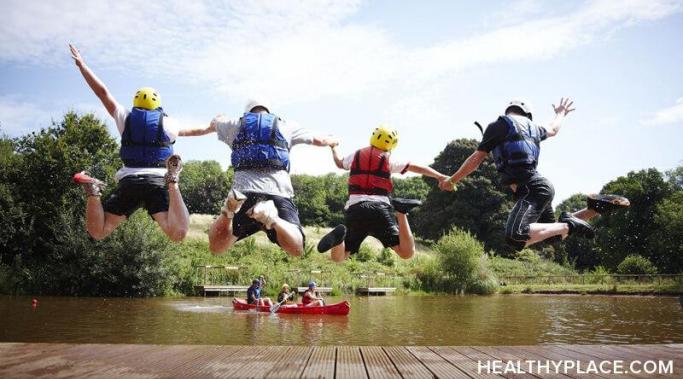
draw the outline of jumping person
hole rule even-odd
[[[403,260],[414,256],[415,246],[407,215],[410,210],[421,204],[420,200],[389,198],[393,188],[391,174],[411,172],[431,177],[439,180],[448,177],[431,168],[393,159],[391,152],[398,144],[398,133],[381,125],[373,133],[370,139],[370,146],[361,149],[343,159],[339,156],[336,146],[332,146],[333,159],[338,168],[351,171],[348,181],[349,198],[345,206],[345,223],[336,227],[321,239],[317,247],[321,253],[331,249],[331,258],[336,262],[341,262],[358,252],[361,244],[368,235],[378,239],[384,246],[393,249]]]
[[[324,306],[324,299],[318,296],[316,289],[318,285],[313,281],[308,282],[308,289],[303,293],[302,298],[302,304],[307,307],[318,306]]]
[[[509,185],[513,192],[516,203],[507,219],[505,234],[507,243],[518,250],[535,243],[549,239],[556,240],[566,238],[569,234],[590,238],[594,238],[594,229],[587,221],[598,215],[629,206],[629,201],[622,196],[597,194],[589,195],[587,199],[587,207],[572,214],[563,211],[557,223],[551,205],[554,195],[554,189],[550,181],[539,174],[536,169],[539,157],[541,141],[558,134],[566,115],[575,110],[571,100],[562,98],[558,106],[553,105],[555,116],[547,129],[533,122],[533,112],[531,104],[524,100],[512,100],[505,109],[505,114],[489,125],[478,148],[451,177],[444,178],[440,183],[441,190],[455,190],[455,184],[477,169],[491,151],[497,171],[501,174],[503,184]]]
[[[105,183],[92,177],[85,171],[73,175],[74,182],[82,185],[87,195],[86,228],[91,237],[97,240],[105,239],[127,218],[135,211],[142,206],[159,225],[165,234],[173,241],[182,241],[186,235],[189,227],[189,214],[178,187],[179,174],[182,170],[181,158],[174,153],[172,146],[176,137],[182,132],[174,119],[166,116],[161,106],[161,98],[155,90],[147,87],[139,89],[134,96],[132,110],[127,109],[117,102],[104,84],[86,64],[75,46],[69,44],[72,57],[87,83],[102,103],[115,122],[121,137],[120,156],[125,166],[116,173],[117,187],[103,205],[101,201],[101,189]]]
[[[232,149],[231,163],[235,170],[233,185],[226,199],[221,213],[209,230],[210,251],[214,254],[223,253],[232,247],[234,243],[264,229],[271,242],[276,243],[291,256],[300,256],[303,251],[305,237],[300,222],[297,208],[292,200],[294,194],[289,172],[290,168],[289,152],[292,147],[298,144],[309,144],[317,146],[331,146],[337,143],[333,138],[316,135],[292,122],[288,122],[271,112],[267,106],[257,101],[249,101],[245,107],[242,117],[234,119],[226,119],[220,116],[211,121],[209,127],[189,131],[182,134],[196,136],[216,132],[219,140],[225,143]]]
[[[259,279],[253,279],[251,286],[247,290],[247,304],[255,304],[258,306],[268,306],[268,307],[272,306],[272,302],[270,298],[261,298],[261,290],[260,283]]]

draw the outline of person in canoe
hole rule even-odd
[[[290,288],[290,286],[286,283],[284,283],[280,292],[277,298],[277,302],[282,304],[282,306],[296,306],[296,305],[292,299],[293,299],[293,295],[294,295]]]
[[[537,172],[541,141],[557,135],[566,116],[575,109],[571,100],[562,98],[558,106],[553,105],[555,115],[546,129],[533,121],[533,108],[527,100],[516,99],[509,102],[503,115],[485,129],[482,141],[476,151],[471,154],[453,175],[442,180],[439,185],[442,190],[453,191],[456,183],[477,169],[492,151],[497,171],[501,174],[503,184],[511,186],[516,202],[507,220],[505,231],[506,242],[517,250],[545,240],[554,241],[565,239],[569,235],[584,237],[589,239],[594,237],[594,229],[587,221],[596,216],[630,206],[629,200],[618,195],[597,194],[589,195],[587,199],[587,207],[574,213],[562,212],[557,221],[551,204],[554,196],[554,189],[552,183]]]
[[[316,290],[317,289],[317,285],[314,281],[310,281],[308,285],[308,289],[303,293],[302,300],[302,304],[307,307],[318,306],[324,306],[324,298],[320,297]]]
[[[189,229],[189,214],[181,195],[178,183],[180,173],[182,169],[180,156],[174,153],[173,145],[177,136],[183,136],[183,130],[176,119],[167,116],[161,106],[161,98],[156,90],[148,87],[140,88],[134,96],[132,109],[126,109],[116,100],[105,85],[86,64],[78,49],[74,45],[69,45],[72,57],[86,82],[101,102],[114,121],[121,138],[120,158],[125,165],[114,174],[118,185],[105,201],[101,201],[101,191],[104,183],[84,171],[74,174],[73,181],[81,185],[87,195],[86,230],[93,239],[101,240],[107,237],[124,221],[139,208],[143,207],[170,239],[177,242],[184,239]]]
[[[231,163],[235,171],[232,188],[229,192],[220,214],[209,230],[209,249],[214,254],[221,254],[230,249],[236,242],[262,230],[266,233],[270,241],[278,245],[291,256],[299,256],[303,253],[305,238],[301,225],[297,208],[292,199],[294,195],[290,174],[290,149],[297,144],[308,144],[316,146],[331,146],[337,143],[333,138],[320,135],[302,127],[292,121],[286,121],[271,111],[270,106],[258,101],[248,101],[241,117],[231,119],[218,116],[212,120],[208,127],[192,130],[191,135],[198,136],[216,132],[218,138],[232,149]]]
[[[398,143],[398,132],[381,125],[374,130],[370,139],[370,145],[354,152],[342,159],[335,146],[331,146],[334,162],[338,168],[351,171],[348,181],[349,198],[345,206],[345,221],[343,225],[339,225],[321,239],[316,249],[322,253],[331,249],[331,259],[336,262],[341,262],[359,251],[361,244],[367,236],[374,236],[386,247],[393,249],[402,259],[409,259],[414,255],[415,249],[414,239],[407,217],[408,212],[422,203],[418,200],[390,198],[393,186],[390,174],[411,172],[441,180],[448,177],[431,168],[396,159],[390,154]]]
[[[264,298],[261,297],[261,293],[260,280],[258,279],[253,279],[251,286],[247,290],[247,304],[254,304],[258,306],[264,306],[271,307],[272,303],[271,299],[266,297]]]

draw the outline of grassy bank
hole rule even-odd
[[[600,284],[512,284],[501,287],[498,293],[507,294],[517,294],[521,293],[530,294],[587,294],[628,295],[683,295],[683,286],[675,283],[665,283],[661,284],[653,283],[625,283],[616,285]]]

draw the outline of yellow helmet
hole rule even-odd
[[[371,137],[370,142],[372,146],[385,151],[390,151],[395,148],[398,143],[398,131],[388,128],[387,126],[382,124],[377,128],[374,131]]]
[[[157,91],[150,87],[145,87],[138,89],[134,97],[133,103],[134,107],[136,107],[151,110],[159,108],[161,105],[161,98]]]

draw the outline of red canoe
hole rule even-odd
[[[329,305],[305,307],[301,304],[297,304],[297,307],[289,306],[282,306],[275,312],[282,314],[316,314],[339,315],[347,315],[350,310],[350,305],[348,301],[344,301]],[[247,304],[246,300],[235,298],[233,300],[233,308],[236,310],[254,310],[257,306],[253,304]],[[270,312],[270,308],[266,306],[259,306],[257,310],[260,312]]]

